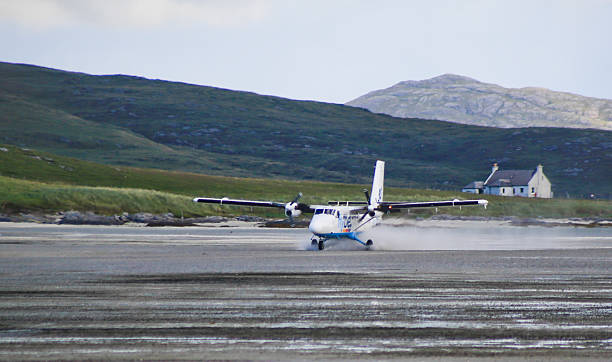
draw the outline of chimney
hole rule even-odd
[[[494,173],[498,170],[498,166],[497,163],[494,163],[492,167],[491,173],[484,182],[484,185],[486,185],[489,180],[490,180]]]
[[[543,165],[539,164],[538,163],[537,169],[536,169],[538,173],[541,173],[539,174],[543,173]]]

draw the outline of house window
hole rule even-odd
[[[535,187],[532,187],[531,189],[531,193],[535,193]]]
[[[524,188],[520,188],[520,192],[523,193],[524,192]]]
[[[505,189],[503,188],[501,188],[501,193],[504,194],[505,193]]]

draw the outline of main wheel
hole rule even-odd
[[[366,246],[366,250],[370,250],[373,245],[373,242],[370,238],[368,241],[367,239]]]
[[[323,240],[319,240],[318,243],[318,249],[320,250],[324,250],[324,242]]]
[[[316,239],[312,239],[311,242],[311,247],[314,248],[318,247],[318,243]]]

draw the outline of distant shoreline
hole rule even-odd
[[[0,222],[69,225],[131,226],[163,227],[215,226],[222,227],[235,227],[244,226],[278,228],[308,228],[309,219],[294,220],[292,224],[288,219],[269,219],[256,216],[243,215],[235,217],[215,216],[188,218],[175,217],[172,213],[162,214],[138,213],[132,214],[124,213],[120,215],[101,215],[90,212],[69,211],[52,214],[38,213],[0,214]],[[612,227],[612,220],[600,218],[522,218],[514,216],[502,217],[460,216],[441,214],[428,218],[416,217],[391,217],[384,219],[384,224],[391,226],[425,226],[429,223],[450,222],[493,222],[513,226],[535,226],[554,227],[561,226],[584,227]]]

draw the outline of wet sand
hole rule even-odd
[[[0,359],[362,359],[450,358],[469,359],[476,357],[511,360],[524,358],[609,360],[612,356],[612,232],[606,229],[492,227],[484,224],[439,223],[422,227],[379,229],[377,250],[365,252],[354,243],[331,243],[323,252],[305,250],[309,236],[306,230],[284,230],[243,227],[157,228],[41,225],[0,223]]]

